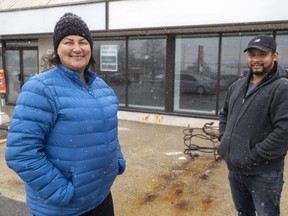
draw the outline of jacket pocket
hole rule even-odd
[[[240,169],[249,170],[254,167],[259,165],[256,161],[252,159],[251,151],[250,146],[250,142],[248,138],[244,136],[240,136],[236,134],[233,134],[230,141],[230,150],[228,160],[230,165],[231,165]]]
[[[217,151],[218,155],[226,161],[227,161],[228,156],[229,152],[229,145],[230,133],[228,134],[229,133],[224,133],[221,138],[219,147],[218,147]]]

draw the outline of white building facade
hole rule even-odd
[[[80,16],[88,25],[92,33],[94,41],[94,48],[93,53],[97,63],[97,68],[95,72],[109,83],[119,98],[120,118],[167,124],[186,125],[199,125],[208,120],[217,121],[227,90],[230,84],[247,73],[246,55],[243,51],[252,37],[259,34],[267,34],[272,36],[276,39],[280,56],[279,63],[288,69],[288,16],[286,10],[288,2],[283,0],[270,1],[266,0],[247,1],[205,0],[200,1],[182,0],[138,0],[96,1],[58,0],[22,1],[0,0],[0,68],[4,68],[7,85],[7,92],[4,96],[7,106],[14,106],[22,86],[28,78],[47,69],[45,58],[53,51],[52,35],[55,24],[65,12],[71,12]]]

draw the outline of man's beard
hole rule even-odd
[[[253,63],[252,63],[249,68],[251,73],[256,76],[262,76],[266,74],[271,70],[273,62],[272,62],[267,66],[265,67],[263,63],[257,62]],[[260,71],[253,71],[253,66],[262,67],[262,70]]]

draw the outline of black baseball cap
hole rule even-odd
[[[272,51],[276,51],[277,45],[274,39],[271,37],[267,35],[259,35],[255,37],[248,43],[248,47],[242,52],[246,52],[248,49],[252,48],[256,48],[260,50],[265,52]]]

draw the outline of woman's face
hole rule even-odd
[[[65,37],[61,40],[61,41],[57,49],[57,52],[59,56],[61,63],[67,68],[74,71],[82,74],[89,63],[91,56],[91,47],[89,43],[84,37],[74,35],[70,35]]]

